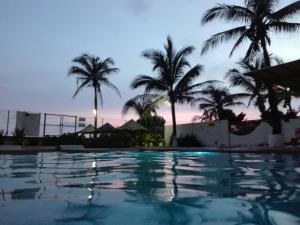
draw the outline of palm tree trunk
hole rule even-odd
[[[171,145],[175,147],[176,145],[177,147],[177,132],[176,119],[175,108],[175,104],[174,100],[171,100],[171,105],[172,119],[172,123],[173,127],[171,139]]]
[[[97,131],[96,133],[97,125],[97,116],[98,112],[97,107],[97,90],[95,86],[94,88],[94,138],[98,137],[97,136]]]
[[[275,91],[273,90],[274,82],[270,83],[267,83],[268,95],[268,99],[270,107],[272,114],[272,120],[273,130],[273,134],[281,134],[281,119],[279,115],[279,111],[277,106],[276,99]],[[269,67],[271,66],[270,59],[265,40],[266,39],[262,39],[262,46],[263,50],[264,60],[265,67]]]

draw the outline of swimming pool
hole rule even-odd
[[[69,154],[56,152],[20,155],[0,155],[0,225],[7,225],[89,225],[93,224],[114,225],[156,225],[160,224],[173,225],[192,225],[196,224],[213,225],[227,225],[231,224],[248,225],[256,224],[289,225],[300,224],[300,155],[292,154],[219,153],[191,152],[118,152],[88,153],[77,153]]]

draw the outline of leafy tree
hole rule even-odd
[[[141,117],[141,118],[137,120],[137,122],[145,127],[154,134],[155,133],[159,134],[162,138],[164,134],[164,127],[165,121],[163,117],[157,115],[145,114]]]
[[[169,35],[163,51],[159,50],[147,50],[142,53],[142,56],[150,61],[153,66],[153,71],[158,73],[156,77],[145,75],[138,75],[133,81],[131,85],[133,89],[140,87],[145,87],[145,92],[148,93],[157,94],[163,98],[167,99],[171,105],[172,120],[173,124],[172,145],[176,145],[177,132],[176,125],[175,104],[178,103],[190,102],[193,98],[193,91],[197,88],[201,87],[206,83],[200,83],[194,84],[193,82],[200,74],[202,70],[202,65],[197,65],[191,68],[187,58],[195,49],[191,46],[185,47],[176,52],[171,38]]]
[[[107,86],[111,88],[120,96],[120,92],[116,86],[110,82],[108,76],[119,71],[119,69],[114,67],[114,62],[111,58],[107,58],[102,60],[98,57],[93,56],[85,54],[80,56],[73,59],[73,63],[77,64],[70,68],[69,75],[74,75],[77,77],[77,81],[79,85],[76,91],[73,96],[73,98],[84,88],[94,88],[94,107],[95,111],[94,124],[95,130],[94,134],[94,138],[96,138],[97,119],[98,107],[98,94],[99,96],[101,105],[103,103],[102,92],[101,88],[103,85]]]
[[[244,59],[250,60],[260,52],[262,52],[264,57],[264,64],[266,68],[271,66],[268,47],[271,43],[271,39],[270,36],[271,32],[293,32],[298,31],[300,27],[299,23],[290,22],[288,21],[300,11],[300,1],[296,1],[278,10],[275,10],[279,0],[245,0],[243,6],[236,5],[220,4],[206,11],[202,19],[202,23],[205,24],[218,19],[226,22],[241,23],[243,25],[216,34],[204,42],[202,50],[202,54],[207,53],[205,52],[223,42],[235,39],[236,41],[230,54],[231,56],[237,48],[243,43],[248,40],[250,43]],[[268,99],[273,117],[273,133],[276,134],[281,133],[280,115],[276,101],[274,90],[274,83],[267,83],[268,95]]]
[[[195,101],[200,102],[199,107],[200,110],[204,110],[204,112],[202,118],[204,120],[209,120],[209,121],[217,119],[229,119],[224,116],[226,112],[225,110],[226,108],[240,105],[244,105],[244,103],[239,100],[246,98],[248,98],[250,95],[246,93],[239,93],[231,94],[227,88],[214,86],[215,85],[211,85],[206,88],[200,92],[203,96],[204,97],[197,98]]]

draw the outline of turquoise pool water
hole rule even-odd
[[[77,153],[73,154],[57,153],[45,153],[22,155],[0,155],[0,225],[7,225],[114,225],[194,225],[198,224],[209,225],[270,225],[300,225],[300,155],[284,154],[252,154],[187,152],[183,153],[175,152],[107,152],[105,153]]]

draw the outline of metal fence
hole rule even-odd
[[[94,117],[92,116],[67,115],[58,113],[40,113],[41,115],[40,117],[39,136],[51,135],[52,136],[57,136],[61,135],[65,133],[73,133],[79,131],[89,124],[93,125]],[[16,123],[17,111],[13,110],[8,110],[0,109],[0,130],[4,130],[4,135],[11,136],[14,131],[16,127]],[[126,122],[126,120],[113,118],[106,118],[98,117],[98,125],[100,126],[108,122],[117,127],[121,125]],[[28,113],[37,113],[35,112],[25,111]]]

